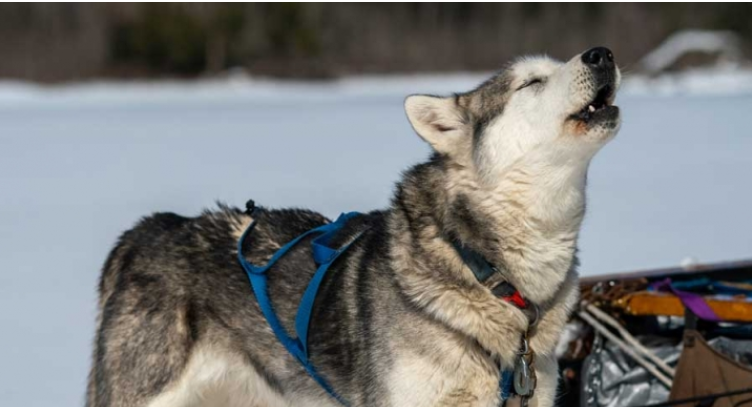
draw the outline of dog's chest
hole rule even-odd
[[[447,335],[438,335],[426,337],[420,342],[415,341],[408,346],[397,345],[393,353],[393,362],[386,377],[386,387],[388,391],[389,406],[398,407],[426,407],[440,405],[462,405],[473,400],[473,406],[495,407],[499,406],[499,380],[498,371],[485,353],[476,345],[470,341],[462,340],[451,334]]]

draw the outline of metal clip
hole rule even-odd
[[[514,378],[513,382],[515,393],[524,399],[532,396],[536,387],[537,381],[533,365],[534,356],[532,350],[530,350],[527,337],[526,336],[522,338],[522,346],[514,366]]]

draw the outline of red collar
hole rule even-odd
[[[524,309],[529,306],[529,302],[525,299],[524,299],[519,291],[515,289],[511,295],[500,296],[499,298],[503,299],[503,300],[513,304],[519,308]]]

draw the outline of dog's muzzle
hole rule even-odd
[[[586,123],[590,123],[595,120],[602,120],[615,119],[618,115],[618,108],[612,105],[615,96],[616,86],[616,67],[613,53],[608,48],[602,47],[596,47],[584,52],[581,56],[581,61],[592,72],[592,79],[595,85],[596,93],[590,101],[578,111],[569,116],[570,118],[581,121]]]

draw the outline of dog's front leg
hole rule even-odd
[[[499,401],[495,399],[492,401],[480,401],[477,396],[465,393],[461,394],[452,394],[442,399],[435,407],[498,407]]]
[[[487,382],[484,380],[475,378],[471,382],[452,392],[444,396],[434,407],[499,407],[500,401],[497,389],[498,381],[494,380]]]
[[[537,380],[537,384],[533,396],[530,400],[528,405],[531,407],[551,407],[554,405],[557,392],[559,376],[558,375],[558,364],[555,355],[537,355],[535,361],[535,367]]]
[[[556,359],[555,350],[561,335],[571,313],[579,298],[578,274],[572,270],[567,276],[560,290],[551,302],[549,308],[545,310],[531,337],[530,345],[535,353],[535,360],[534,364],[537,380],[537,385],[533,396],[529,403],[530,407],[550,407],[554,405],[558,386],[558,363]]]

